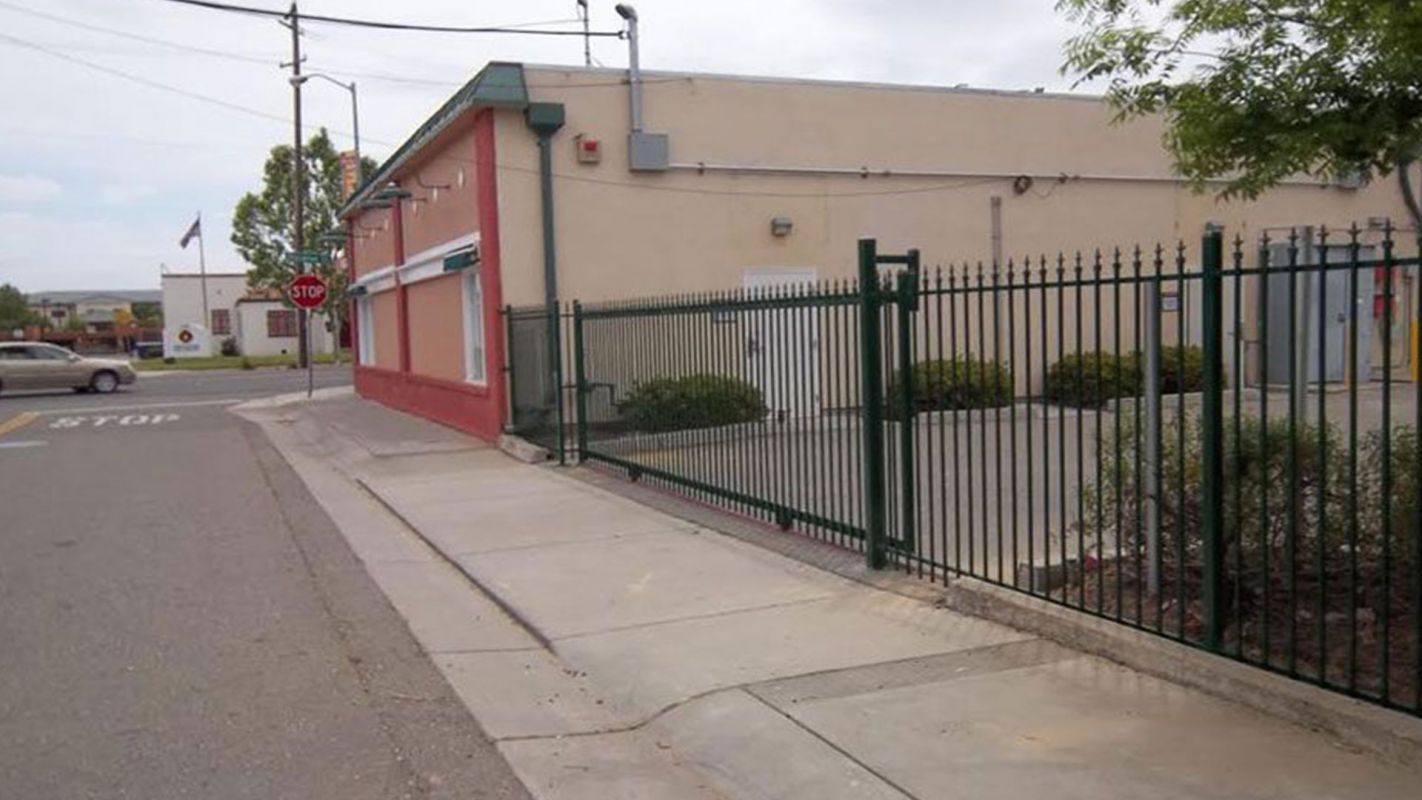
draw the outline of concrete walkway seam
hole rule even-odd
[[[844,748],[765,699],[754,691],[747,688],[746,694],[811,737],[817,740],[847,760],[865,771],[910,800],[921,800],[916,795],[881,771],[866,763]]]

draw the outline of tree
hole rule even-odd
[[[40,317],[29,308],[24,294],[11,284],[0,285],[0,331],[7,332],[16,329],[21,329],[31,325],[38,325],[41,321]]]
[[[284,144],[272,148],[264,167],[263,184],[259,193],[247,193],[239,201],[234,211],[231,240],[240,255],[251,265],[247,275],[248,285],[255,289],[274,291],[284,296],[286,286],[303,268],[296,262],[292,236],[294,212],[292,186],[294,161],[292,147]],[[344,297],[347,276],[334,266],[334,255],[339,246],[321,238],[337,226],[336,212],[344,202],[339,157],[324,127],[308,140],[303,148],[304,178],[304,198],[303,250],[323,252],[329,260],[312,268],[329,286],[328,300],[323,308],[339,331],[346,313]],[[371,159],[362,158],[361,174],[373,174],[378,165]]]
[[[1064,73],[1076,73],[1079,82],[1108,79],[1107,97],[1120,120],[1164,112],[1168,123],[1164,141],[1179,173],[1201,190],[1208,179],[1225,180],[1221,196],[1252,199],[1290,175],[1307,174],[1329,178],[1394,174],[1414,225],[1422,225],[1422,213],[1408,170],[1422,153],[1422,4],[1408,0],[1131,0],[1058,0],[1058,8],[1085,29],[1067,43]]]

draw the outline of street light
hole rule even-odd
[[[353,135],[356,164],[357,186],[363,183],[363,165],[362,167],[359,133],[357,89],[355,82],[345,83],[322,73],[306,73],[291,76],[288,81],[293,87],[300,86],[312,78],[320,78],[350,92],[352,103]]]

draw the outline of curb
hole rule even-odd
[[[309,398],[306,392],[289,393],[250,400],[240,404],[232,406],[230,410],[239,412],[266,409],[273,409],[302,403],[326,401],[355,395],[354,386],[336,386],[316,389]]]
[[[1328,735],[1347,747],[1367,751],[1391,762],[1406,765],[1422,764],[1422,722],[1406,715],[1238,661],[1008,589],[970,578],[957,578],[941,589],[943,607],[1031,633],[1065,646],[1121,664],[1125,667],[1215,696]]]

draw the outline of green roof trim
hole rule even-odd
[[[350,197],[337,213],[338,218],[344,218],[376,194],[375,187],[385,186],[392,174],[416,152],[445,129],[465,112],[473,108],[496,107],[522,109],[529,105],[529,97],[522,64],[514,62],[490,62],[450,98],[405,141]]]

